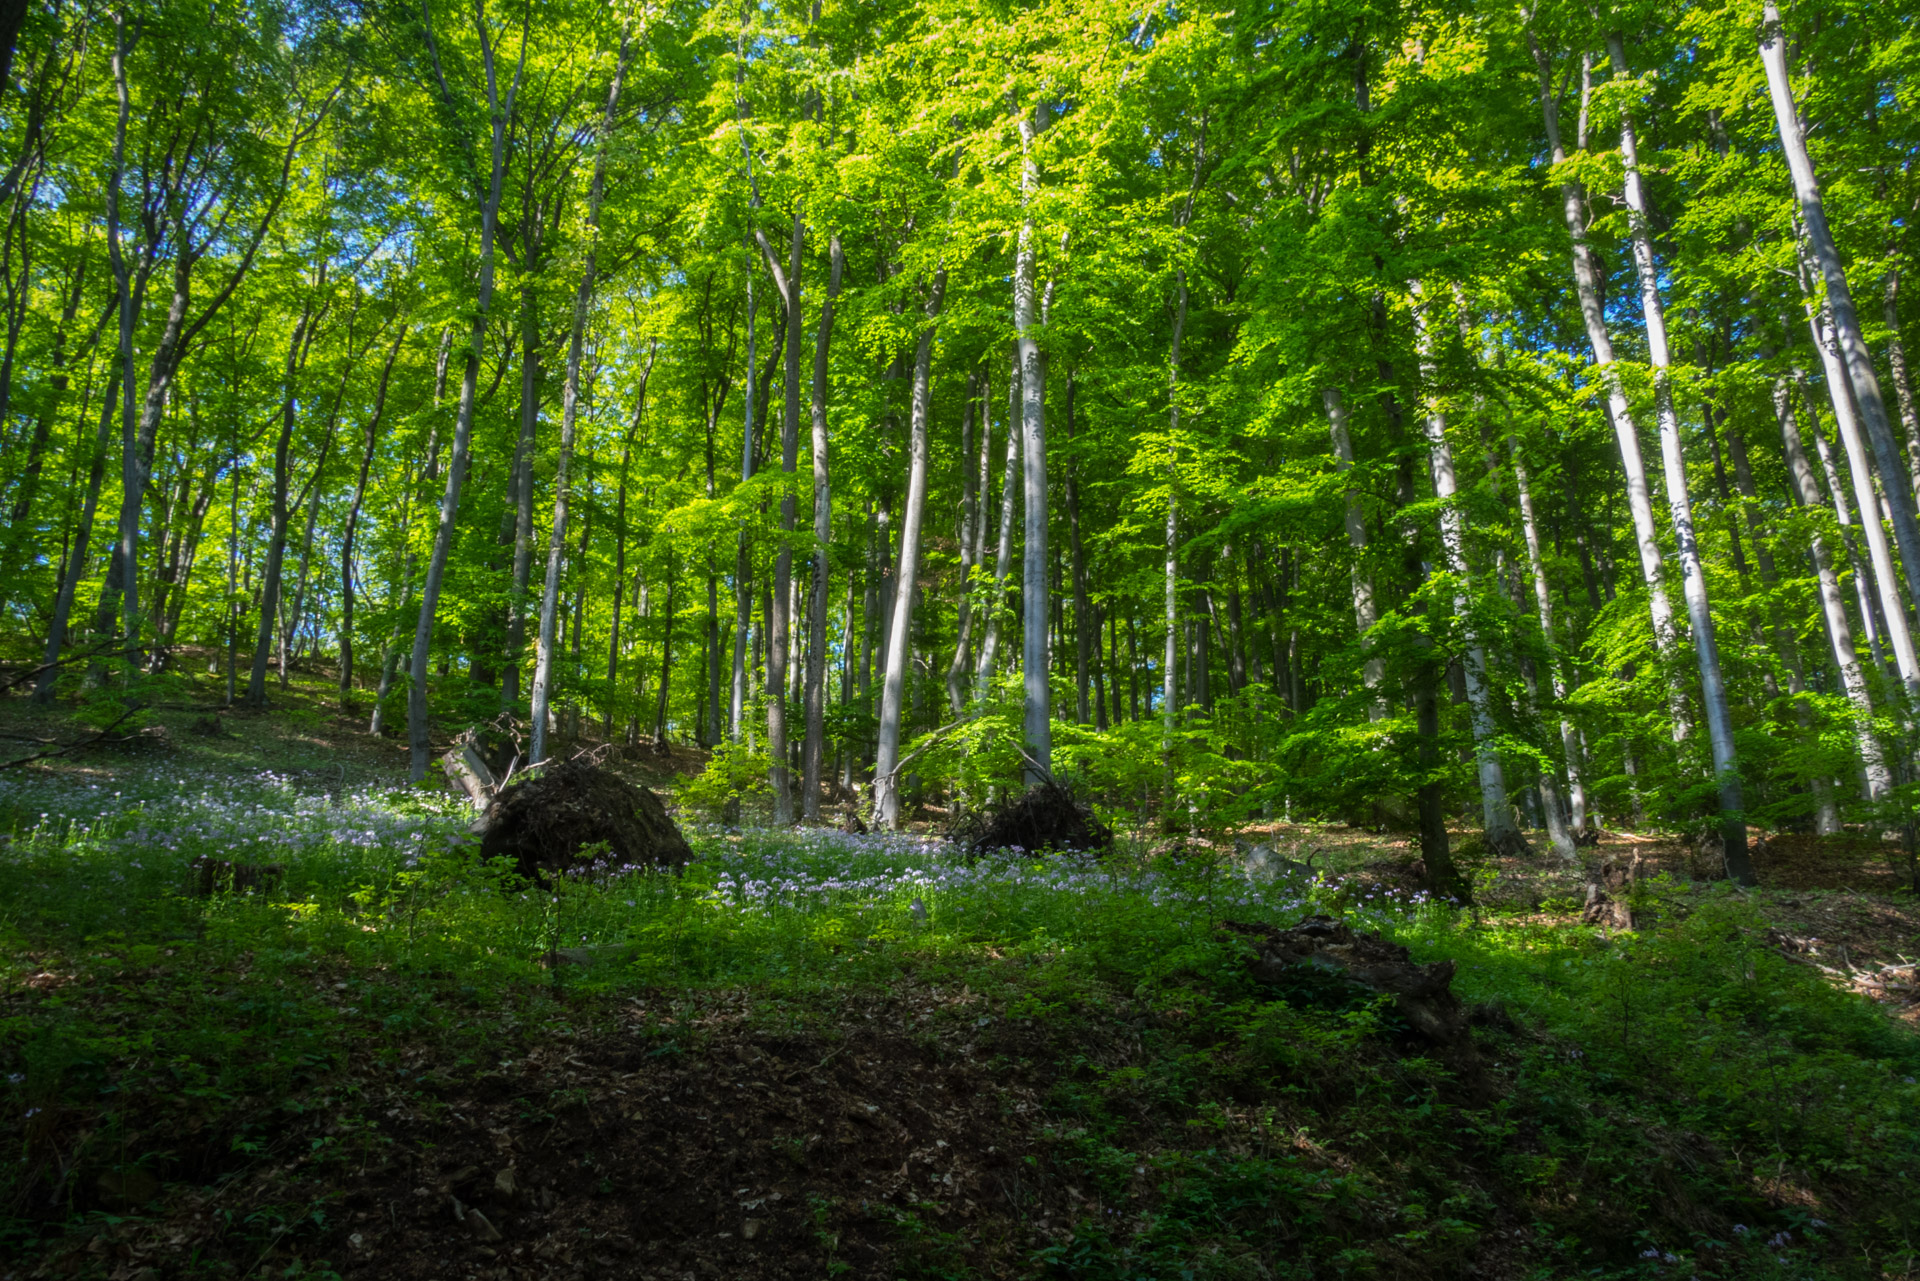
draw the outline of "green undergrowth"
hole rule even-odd
[[[1517,921],[1323,880],[1250,883],[1217,863],[1124,849],[1101,866],[1032,860],[970,864],[919,838],[703,832],[686,876],[607,872],[545,889],[473,862],[459,811],[426,792],[308,792],[267,774],[246,780],[177,776],[138,786],[24,780],[5,785],[0,925],[9,992],[0,1017],[6,1163],[0,1170],[0,1257],[27,1258],[130,1219],[165,1217],[175,1188],[225,1188],[231,1252],[183,1262],[187,1275],[231,1275],[278,1242],[338,1238],[330,1197],[246,1194],[272,1169],[317,1169],[343,1196],[384,1142],[376,1097],[394,1086],[425,1102],[543,1041],[611,1035],[628,1002],[745,1000],[767,1028],[835,1037],[847,998],[930,984],[966,987],[1020,1034],[995,1048],[999,1069],[1036,1083],[1046,1104],[1036,1132],[1054,1177],[1073,1183],[1073,1211],[1035,1227],[1025,1273],[1078,1278],[1321,1276],[1885,1277],[1910,1275],[1920,1146],[1920,1044],[1910,1031],[1770,948],[1756,907],[1734,891],[1655,884],[1638,915],[1656,923],[1635,935]],[[1457,966],[1454,990],[1479,1009],[1480,1081],[1445,1068],[1380,1001],[1338,984],[1301,983],[1282,1000],[1253,984],[1222,919],[1286,923],[1333,913]],[[902,1274],[967,1276],[953,1224],[909,1205],[893,1211]],[[271,870],[248,892],[195,894],[191,861],[204,855]],[[585,966],[542,967],[553,949],[576,949]]]

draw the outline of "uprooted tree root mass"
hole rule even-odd
[[[1469,1026],[1469,1014],[1451,990],[1454,962],[1414,963],[1408,949],[1378,935],[1358,930],[1330,917],[1314,916],[1287,930],[1266,924],[1223,921],[1220,928],[1238,936],[1254,949],[1246,964],[1253,979],[1280,997],[1311,1005],[1338,1004],[1341,988],[1359,994],[1388,996],[1410,1032],[1434,1048],[1437,1056],[1469,1087],[1480,1088],[1480,1066]]]
[[[610,866],[680,867],[693,859],[692,851],[656,795],[586,761],[570,761],[511,785],[495,799],[475,826],[483,858],[509,857],[521,875],[538,881],[599,860]]]
[[[1035,785],[996,808],[964,821],[953,832],[953,839],[971,855],[1010,850],[1103,853],[1112,848],[1114,833],[1097,817],[1091,806],[1062,784],[1050,780]]]

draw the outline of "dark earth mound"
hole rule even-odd
[[[634,785],[586,761],[568,761],[513,784],[495,798],[473,828],[480,837],[482,858],[508,857],[522,876],[538,880],[594,863],[612,867],[643,866],[678,868],[693,859],[692,850],[653,792]]]
[[[999,806],[962,822],[952,836],[971,855],[1012,850],[1027,852],[1062,851],[1102,853],[1112,848],[1114,833],[1098,818],[1091,807],[1063,785],[1050,780],[1033,786]]]
[[[1414,963],[1407,948],[1329,917],[1313,916],[1288,930],[1261,923],[1222,922],[1221,928],[1237,935],[1254,949],[1247,963],[1253,979],[1294,1003],[1323,1005],[1336,1002],[1341,989],[1359,994],[1392,996],[1395,1010],[1413,1033],[1437,1048],[1439,1058],[1464,1077],[1477,1073],[1477,1060],[1466,1011],[1450,988],[1456,965],[1450,960],[1425,965]]]

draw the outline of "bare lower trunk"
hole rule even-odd
[[[1070,568],[1074,615],[1076,712],[1076,724],[1087,725],[1092,719],[1090,701],[1090,672],[1097,636],[1087,583],[1087,570],[1081,528],[1079,497],[1076,470],[1070,458],[1067,468],[1064,494],[1070,542]],[[1071,442],[1074,430],[1073,408],[1074,382],[1070,371],[1066,391],[1067,438]]]
[[[977,564],[981,546],[979,527],[984,518],[984,487],[974,470],[972,433],[975,404],[978,400],[985,407],[977,372],[969,375],[961,423],[961,455],[963,474],[963,490],[959,544],[959,586],[954,653],[946,675],[946,685],[951,712],[957,718],[963,713],[966,696],[965,674],[971,651],[975,614],[973,607],[973,572]],[[990,434],[990,426],[983,411],[980,427],[983,440],[981,456],[985,456],[985,440]]]
[[[662,619],[661,668],[653,735],[655,749],[662,752],[669,751],[668,732],[668,714],[670,702],[670,682],[672,667],[672,643],[676,604],[675,600],[678,578],[674,573],[670,553],[667,568],[667,592],[664,613]]]
[[[1516,482],[1517,496],[1538,618],[1547,650],[1552,689],[1557,703],[1564,704],[1568,694],[1563,662],[1557,650],[1554,631],[1552,601],[1531,494],[1529,479],[1518,436],[1509,437],[1509,450]],[[1563,716],[1558,723],[1566,767],[1573,832],[1582,832],[1586,825],[1586,799],[1576,733],[1572,723]],[[1573,859],[1577,851],[1571,836],[1553,830],[1553,805],[1549,802],[1549,844],[1562,858]]]
[[[1901,278],[1897,269],[1889,268],[1884,277],[1883,314],[1889,335],[1887,347],[1890,370],[1903,432],[1908,469],[1916,484],[1916,503],[1920,503],[1920,411],[1916,407],[1911,377],[1900,329],[1898,306],[1898,290]]]
[[[1878,799],[1887,792],[1892,782],[1881,750],[1872,730],[1872,702],[1858,659],[1842,592],[1824,538],[1816,531],[1810,539],[1810,550],[1816,572],[1818,592],[1835,665],[1855,715],[1854,734],[1865,772],[1870,799]],[[1789,482],[1796,500],[1803,506],[1816,510],[1820,505],[1818,487],[1804,448],[1787,378],[1776,378],[1773,393],[1775,413],[1781,429]]]
[[[1345,495],[1345,526],[1352,557],[1351,581],[1357,630],[1364,654],[1363,681],[1369,690],[1378,691],[1384,679],[1385,658],[1372,652],[1370,635],[1379,618],[1373,580],[1365,559],[1368,543],[1364,504],[1358,490],[1349,485]],[[1329,387],[1322,392],[1334,451],[1336,470],[1344,476],[1352,470],[1354,459],[1343,395],[1338,388]],[[1386,703],[1376,695],[1368,703],[1368,719],[1378,721],[1386,715]]]
[[[537,762],[546,759],[546,731],[551,689],[559,583],[563,571],[569,499],[569,474],[575,439],[586,323],[596,287],[598,222],[605,183],[607,137],[612,131],[615,112],[633,47],[628,33],[624,31],[600,126],[599,146],[590,185],[586,225],[587,249],[581,280],[575,295],[565,380],[562,393],[562,427],[555,483],[555,503],[541,603],[530,713],[530,760]]]
[[[892,611],[874,770],[873,816],[876,825],[897,829],[900,817],[897,776],[911,624],[918,579],[921,529],[927,486],[930,373],[935,319],[940,313],[947,276],[944,268],[936,271],[925,309],[929,321],[920,336],[915,358],[910,425],[908,489],[902,519],[896,606]]]
[[[1854,407],[1829,310],[1816,301],[1811,280],[1803,268],[1802,285],[1810,330],[1823,367],[1838,434],[1846,456],[1854,503],[1860,514],[1860,527],[1865,540],[1887,638],[1902,682],[1912,698],[1920,699],[1920,667],[1880,513],[1880,496],[1876,494],[1872,466]],[[1845,527],[1845,501],[1837,484],[1833,488],[1834,500]],[[1863,610],[1870,606],[1863,594]]]
[[[427,694],[429,668],[439,595],[456,528],[459,502],[469,460],[479,364],[494,295],[495,269],[495,234],[506,165],[506,128],[523,77],[529,44],[524,23],[514,80],[502,103],[499,93],[492,46],[482,41],[490,117],[490,184],[482,206],[475,305],[463,365],[461,391],[434,544],[426,572],[410,664],[409,721],[411,779],[416,782],[424,780],[429,761],[431,730]],[[441,88],[448,110],[456,108],[443,81]]]
[[[775,555],[767,656],[769,782],[772,793],[772,821],[775,826],[789,826],[795,821],[791,789],[787,717],[788,682],[791,643],[792,565],[791,535],[797,524],[796,503],[790,486],[783,491],[780,503],[780,519],[783,538]],[[797,206],[793,215],[788,269],[780,282],[785,300],[787,324],[785,339],[781,464],[783,474],[792,477],[797,468],[800,403],[800,351],[802,340],[802,315],[800,282],[803,248],[803,223]]]
[[[1178,499],[1179,482],[1177,444],[1180,417],[1178,400],[1180,351],[1189,300],[1184,269],[1175,272],[1175,312],[1169,350],[1169,444],[1166,476],[1168,493],[1163,552],[1164,569],[1163,606],[1165,635],[1162,668],[1162,746],[1165,795],[1162,806],[1164,815],[1171,816],[1174,803],[1173,747],[1178,715],[1179,600],[1178,583],[1179,514]]]
[[[520,307],[521,383],[519,416],[520,428],[513,467],[509,474],[506,538],[510,538],[512,549],[505,638],[500,683],[500,710],[517,715],[519,705],[532,553],[533,474],[544,370],[538,312],[531,283],[522,283]],[[536,232],[529,229],[524,261],[531,264],[538,255]]]
[[[986,629],[975,674],[974,697],[982,701],[991,696],[1002,625],[1006,611],[1006,584],[1011,571],[1012,528],[1018,492],[1020,431],[1017,427],[1020,377],[1016,358],[1010,377],[1010,412],[1004,464],[993,587],[988,599]],[[983,425],[983,435],[990,435],[990,429]]]
[[[1503,858],[1526,854],[1529,848],[1514,822],[1503,767],[1499,757],[1484,643],[1471,634],[1463,666],[1482,802],[1485,837],[1490,850]],[[1446,438],[1447,421],[1434,392],[1429,391],[1423,421],[1435,494],[1442,505],[1439,520],[1442,549],[1449,571],[1456,581],[1455,610],[1464,620],[1472,616],[1470,577],[1465,550],[1464,519],[1457,500],[1458,487],[1450,445]],[[1426,303],[1419,281],[1410,282],[1417,349],[1423,384],[1432,389],[1437,383]]]
[[[1024,502],[1023,649],[1025,779],[1029,786],[1052,779],[1049,667],[1048,519],[1049,515],[1044,403],[1045,369],[1035,331],[1035,251],[1032,219],[1029,214],[1020,231],[1014,274],[1014,319],[1021,376],[1021,424]],[[1031,199],[1039,182],[1031,149],[1036,136],[1048,126],[1048,109],[1043,102],[1019,125],[1025,154],[1022,178],[1023,201]]]
[[[805,715],[806,721],[802,764],[803,820],[816,823],[820,817],[820,793],[825,747],[825,685],[832,507],[829,467],[829,438],[826,415],[828,389],[828,359],[836,302],[844,269],[844,257],[837,234],[829,243],[829,278],[817,330],[810,401],[811,459],[814,487],[814,528],[813,571],[809,597]]]
[[[363,452],[342,540],[341,555],[341,594],[340,657],[338,685],[340,706],[343,712],[349,712],[354,672],[353,636],[355,601],[353,562],[355,537],[369,477],[372,459],[378,442],[378,430],[383,418],[387,392],[392,370],[405,339],[406,330],[403,324],[383,368],[363,443]]]
[[[1669,351],[1646,202],[1637,161],[1637,143],[1630,115],[1622,114],[1621,139],[1629,228],[1646,325],[1669,509],[1699,675],[1720,806],[1720,822],[1729,874],[1738,881],[1753,883],[1753,872],[1747,853],[1744,808],[1730,714],[1704,572],[1700,560],[1677,415],[1672,398]],[[1609,34],[1608,48],[1615,75],[1628,75],[1621,36]]]
[[[288,347],[278,435],[275,448],[269,538],[263,582],[261,612],[246,701],[255,708],[266,706],[266,677],[274,639],[277,633],[284,559],[289,524],[290,457],[297,402],[296,383],[304,358],[313,317],[308,307],[295,328]]]
[[[1572,242],[1572,262],[1576,291],[1596,373],[1601,381],[1620,456],[1643,581],[1647,588],[1655,646],[1664,659],[1671,658],[1678,639],[1664,583],[1664,569],[1637,429],[1606,324],[1601,294],[1602,272],[1588,243],[1584,190],[1577,181],[1565,181],[1561,187],[1563,214]],[[1550,150],[1556,167],[1565,163],[1567,154],[1561,142],[1557,105],[1545,52],[1534,42],[1532,47],[1540,72],[1542,110]],[[1676,688],[1670,691],[1670,712],[1675,719],[1676,738],[1686,738],[1690,727],[1685,705]],[[1590,91],[1590,77],[1583,62],[1583,100]]]

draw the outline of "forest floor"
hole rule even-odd
[[[1273,825],[1239,834],[1313,866],[1315,877],[1257,883],[1239,872],[1230,845],[1127,839],[1106,863],[964,864],[929,833],[873,837],[688,827],[700,860],[685,878],[633,876],[530,894],[474,868],[457,841],[469,815],[440,788],[404,789],[405,747],[334,713],[324,682],[306,678],[262,714],[214,712],[211,683],[109,742],[0,773],[0,1141],[0,1281],[63,1276],[149,1281],[181,1277],[552,1278],[873,1277],[1910,1277],[1916,1275],[1920,918],[1896,847],[1862,839],[1774,837],[1758,852],[1759,889],[1689,880],[1686,847],[1655,835],[1612,833],[1584,859],[1644,862],[1632,933],[1579,924],[1586,873],[1548,860],[1467,860],[1479,904],[1470,913],[1426,901],[1409,884],[1407,838],[1332,825]],[[1293,921],[1330,913],[1458,966],[1453,986],[1474,1008],[1483,1075],[1470,1081],[1434,1061],[1383,1001],[1306,987],[1279,1002],[1253,988],[1222,919]],[[77,743],[106,718],[0,703],[0,760]],[[195,896],[186,866],[201,854],[276,870],[255,894]],[[701,758],[616,752],[614,766],[668,794]],[[536,958],[572,943],[604,945],[605,963],[542,969]]]

